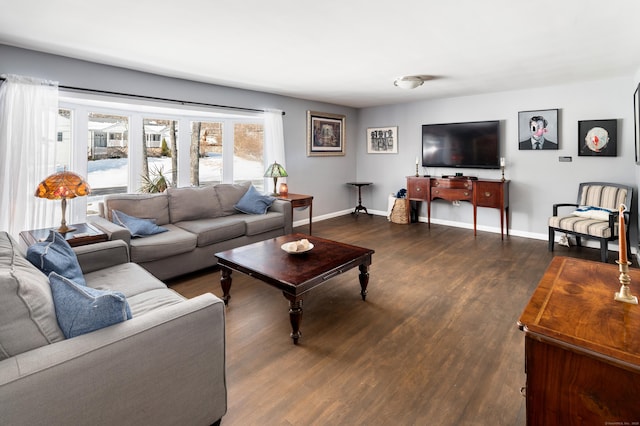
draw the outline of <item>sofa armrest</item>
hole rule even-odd
[[[290,202],[282,200],[276,199],[268,210],[271,211],[283,213],[284,217],[284,234],[288,234],[292,233],[293,228],[292,223],[293,219],[293,215],[291,206]]]
[[[109,240],[122,240],[129,244],[131,239],[131,235],[128,229],[112,222],[102,217],[98,216],[89,216],[86,221],[94,225],[107,235]]]
[[[130,260],[129,247],[127,243],[121,240],[115,240],[74,247],[73,249],[76,254],[79,263],[83,273],[86,273],[129,262]]]
[[[174,305],[159,309],[110,327],[52,344],[0,361],[0,409],[3,424],[83,424],[89,422],[95,425],[132,424],[212,424],[226,413],[225,344],[224,305],[218,297],[208,293]]]

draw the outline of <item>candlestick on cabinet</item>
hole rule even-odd
[[[619,239],[619,259],[617,262],[619,265],[619,272],[620,270],[619,280],[621,284],[620,291],[615,293],[614,299],[621,302],[633,304],[638,304],[638,300],[636,296],[631,296],[629,285],[631,281],[629,274],[628,275],[630,262],[628,262],[627,253],[626,228],[624,217],[624,213],[626,206],[622,203],[619,208],[619,221],[618,231]]]

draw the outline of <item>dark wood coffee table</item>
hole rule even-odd
[[[357,266],[360,272],[359,277],[362,301],[366,299],[369,276],[368,269],[372,260],[373,250],[302,234],[290,234],[215,254],[221,269],[221,283],[225,305],[229,303],[232,280],[231,275],[232,271],[239,271],[281,290],[284,296],[289,302],[289,311],[292,330],[291,337],[296,345],[300,337],[300,326],[302,315],[302,303],[304,294],[333,277]],[[308,252],[299,254],[289,254],[281,249],[281,244],[307,238],[315,247]]]

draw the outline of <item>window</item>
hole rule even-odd
[[[264,136],[262,116],[249,113],[245,115],[220,113],[207,110],[186,110],[174,106],[125,104],[120,101],[88,100],[61,96],[61,109],[64,113],[67,129],[78,129],[75,133],[59,128],[63,138],[69,137],[71,152],[75,154],[71,169],[80,172],[86,171],[87,180],[92,188],[92,193],[87,199],[87,214],[98,213],[98,204],[106,194],[149,190],[144,184],[156,180],[161,176],[172,186],[196,186],[226,182],[251,181],[258,190],[264,189],[264,169],[263,158]],[[87,134],[86,142],[73,136],[74,134]],[[86,153],[77,151],[86,145]]]

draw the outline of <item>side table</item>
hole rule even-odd
[[[360,210],[364,211],[367,215],[370,215],[367,210],[362,204],[361,199],[361,188],[364,186],[368,186],[374,184],[371,182],[347,182],[347,185],[351,185],[357,187],[358,191],[358,204],[355,208],[352,214],[359,214]]]
[[[75,228],[75,230],[62,234],[70,246],[74,247],[106,241],[108,240],[108,236],[97,228],[90,224],[85,223],[69,225],[70,227]],[[23,231],[19,234],[23,243],[28,247],[39,242],[46,240],[51,230],[55,230],[57,228],[46,228],[42,229]]]
[[[309,207],[309,235],[312,235],[312,212],[313,196],[309,195],[290,193],[277,195],[276,198],[282,200],[290,202],[291,206],[292,218],[293,216],[293,209],[299,207]]]

